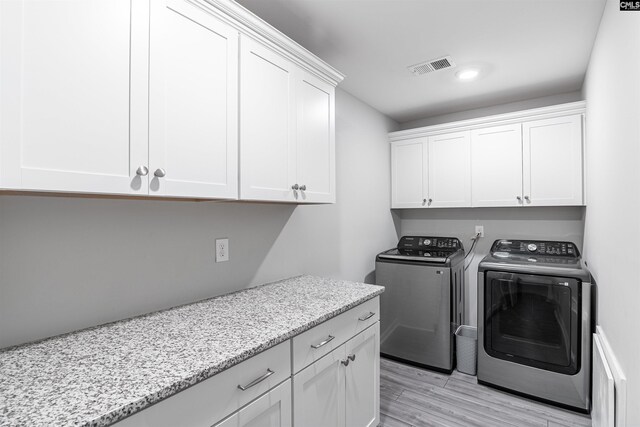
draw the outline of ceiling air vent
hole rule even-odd
[[[413,74],[418,76],[426,74],[435,71],[448,68],[455,66],[455,64],[450,56],[446,56],[439,58],[424,62],[407,67]]]

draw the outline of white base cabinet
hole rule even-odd
[[[292,427],[373,427],[378,425],[380,398],[379,392],[380,356],[379,296],[361,304],[210,378],[153,405],[115,424],[119,427]]]
[[[379,321],[330,353],[294,375],[293,386],[295,399],[294,412],[294,426],[315,427],[333,426],[340,427],[370,427],[377,426],[379,422],[379,366],[380,362],[379,343]]]
[[[292,427],[292,417],[291,413],[292,409],[291,380],[288,380],[254,401],[239,411],[214,426],[215,427]]]
[[[583,136],[584,102],[558,106],[399,132],[390,133],[392,166],[392,208],[443,207],[511,207],[546,206],[578,206],[584,204],[584,140]]]

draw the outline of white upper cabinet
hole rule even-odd
[[[241,154],[240,175],[240,199],[256,200],[295,201],[296,192],[292,187],[296,182],[296,153],[295,116],[296,92],[295,69],[293,64],[265,46],[247,37],[241,37],[240,128],[240,150]]]
[[[334,203],[335,199],[335,88],[297,66],[265,46],[247,37],[241,37],[240,124],[240,171],[240,199],[247,200],[285,201],[303,203]]]
[[[321,202],[330,203],[335,202],[336,195],[335,190],[335,104],[334,87],[307,73],[303,73],[302,77],[297,82],[297,171],[297,183],[300,189],[300,200],[306,202]]]
[[[583,205],[583,166],[582,143],[582,117],[578,115],[525,122],[523,126],[524,203],[529,206]]]
[[[464,131],[433,136],[428,138],[428,160],[427,164],[428,180],[428,196],[427,205],[431,207],[460,207],[471,206],[470,154],[470,138],[469,131]]]
[[[453,207],[471,206],[471,188],[469,166],[470,159],[469,132],[466,131],[405,140],[392,145],[391,157],[392,161],[392,208]]]
[[[75,0],[53,1],[7,0],[0,3],[0,190],[92,193],[204,199],[237,199],[310,203],[335,203],[335,87],[344,76],[238,4],[227,0]]]
[[[184,0],[160,0],[151,2],[150,46],[149,115],[149,195],[206,198],[237,198],[238,90],[238,31],[196,6]]]
[[[405,141],[392,145],[391,149],[392,193],[392,208],[418,208],[424,206],[426,202],[424,195],[428,189],[427,177],[424,166],[427,152],[423,147],[426,145],[427,138],[419,138]]]
[[[583,139],[584,101],[567,104],[391,133],[392,181],[392,208],[422,207],[417,200],[422,194],[425,207],[517,207],[540,206],[578,206],[584,204]]]
[[[488,127],[471,131],[471,157],[473,161],[471,168],[472,196],[472,204],[477,207],[490,206],[522,206],[522,140],[520,123],[502,126]]]
[[[130,85],[145,80],[147,73],[148,13],[144,2],[112,0],[22,1],[11,0],[0,2],[1,75],[0,126],[0,186],[6,189],[96,193],[147,194],[147,178],[136,175],[136,169],[147,161],[146,114],[147,93],[144,86],[130,90]]]

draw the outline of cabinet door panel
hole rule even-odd
[[[424,206],[423,200],[426,195],[427,186],[425,181],[427,177],[423,167],[424,159],[427,153],[422,151],[427,139],[425,138],[417,138],[417,139],[391,145],[392,163],[392,208],[416,208]]]
[[[25,1],[11,0],[0,3],[0,37],[3,41],[2,49],[0,118],[2,171],[1,182],[4,188],[53,191],[111,193],[147,193],[146,178],[137,177],[135,170],[140,165],[146,165],[146,114],[141,119],[136,115],[140,106],[146,111],[146,90],[137,87],[130,92],[130,83],[146,77],[147,25],[144,18],[148,12],[143,2],[107,0]]]
[[[238,427],[291,427],[292,423],[292,398],[291,379],[287,381],[253,402],[239,412]]]
[[[428,180],[429,188],[428,195],[431,200],[430,207],[466,207],[471,206],[470,155],[470,133],[466,131],[428,137]]]
[[[293,65],[269,49],[247,37],[241,37],[241,83],[240,126],[241,130],[240,145],[241,156],[240,195],[241,199],[258,200],[294,201],[294,193],[290,186],[296,183],[295,108],[295,74]]]
[[[523,123],[524,195],[528,197],[525,201],[525,205],[538,206],[579,205],[583,204],[583,171],[582,148],[582,115],[569,116],[528,122]]]
[[[237,198],[237,104],[238,32],[197,7],[182,0],[163,0],[151,3],[150,98],[150,194],[155,195],[184,197]],[[152,176],[157,169],[165,169],[166,175],[160,178]]]
[[[300,192],[301,201],[310,202],[335,202],[335,147],[334,88],[305,72],[303,78],[298,82],[297,123],[297,184],[306,186],[306,190]]]
[[[345,346],[343,345],[317,361],[294,376],[294,384],[293,389],[295,398],[294,413],[294,425],[308,427],[323,427],[330,426],[345,427],[345,376],[344,367],[341,361],[345,359]]]
[[[378,425],[380,419],[379,412],[379,364],[380,360],[379,341],[380,328],[379,321],[375,324],[346,343],[346,355],[354,357],[345,370],[346,376],[346,425],[352,427],[374,427]]]
[[[487,206],[521,206],[518,197],[522,198],[522,145],[521,124],[491,127],[471,131],[471,171],[472,193],[472,206],[476,207]]]

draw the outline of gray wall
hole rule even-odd
[[[598,320],[627,378],[627,426],[640,426],[640,334],[636,325],[640,300],[640,283],[636,269],[640,255],[640,224],[637,217],[640,207],[640,170],[637,165],[640,158],[640,64],[640,13],[620,12],[618,1],[608,0],[590,61],[584,87],[587,109],[586,131],[588,136],[587,155],[587,188],[588,204],[585,220],[585,257],[598,284]]]
[[[339,89],[336,98],[337,204],[324,206],[299,206],[276,204],[91,199],[62,197],[0,196],[0,347],[13,345],[209,297],[297,274],[309,273],[361,281],[372,279],[371,272],[374,268],[374,254],[395,244],[397,236],[389,207],[389,151],[386,133],[398,125]],[[228,237],[230,241],[230,262],[216,264],[214,256],[215,237]]]
[[[584,99],[581,92],[577,91],[530,99],[488,107],[480,108],[442,115],[429,117],[400,124],[399,129],[403,130],[452,122],[455,121],[465,120],[518,111],[572,102],[579,101]]]
[[[493,242],[497,239],[505,238],[518,239],[565,240],[575,242],[581,249],[583,244],[584,207],[515,208],[418,209],[396,210],[400,220],[400,235],[420,235],[458,237],[464,245],[466,252],[470,249],[476,225],[483,225],[485,237],[480,239],[474,251],[475,255],[467,260],[469,267],[466,274],[467,303],[465,309],[467,324],[477,325],[477,264],[487,254]]]

